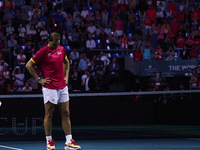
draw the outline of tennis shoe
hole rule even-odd
[[[77,150],[82,148],[78,145],[76,143],[72,138],[69,143],[65,143],[65,150]]]
[[[53,139],[49,139],[51,140],[48,140],[47,146],[47,150],[55,150],[56,149],[55,146]]]

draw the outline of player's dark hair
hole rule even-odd
[[[51,32],[53,33],[50,33],[49,37],[49,41],[51,41],[51,42],[55,40],[56,41],[60,40],[61,38],[60,34],[56,32]]]

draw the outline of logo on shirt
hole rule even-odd
[[[58,51],[58,55],[62,54],[61,50],[59,53]]]
[[[48,58],[52,58],[52,57],[51,53],[48,53],[47,56]]]

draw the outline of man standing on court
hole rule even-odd
[[[39,83],[43,85],[42,89],[43,93],[45,112],[44,123],[44,127],[46,136],[47,144],[47,150],[54,150],[55,146],[52,137],[52,118],[54,110],[56,105],[59,107],[62,119],[62,127],[65,133],[66,137],[65,149],[80,149],[81,147],[77,145],[73,139],[72,140],[71,129],[71,124],[69,116],[69,97],[67,83],[68,85],[68,78],[70,66],[64,47],[60,46],[60,40],[61,38],[59,33],[54,32],[49,35],[49,39],[48,40],[49,44],[40,49],[31,59],[27,62],[26,67],[30,73]],[[42,67],[44,76],[44,79],[40,79],[40,78],[36,73],[34,69],[34,65],[38,63],[40,63]]]

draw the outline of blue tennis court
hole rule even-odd
[[[133,139],[113,140],[76,140],[77,144],[81,145],[82,149],[83,150],[134,150],[183,150],[199,150],[200,148],[200,139],[194,138],[182,138],[178,139]],[[19,141],[17,142],[0,142],[0,149],[3,150],[13,150],[42,150],[46,149],[45,145],[45,141]],[[63,150],[64,148],[64,141],[55,141],[56,147],[57,150]]]

